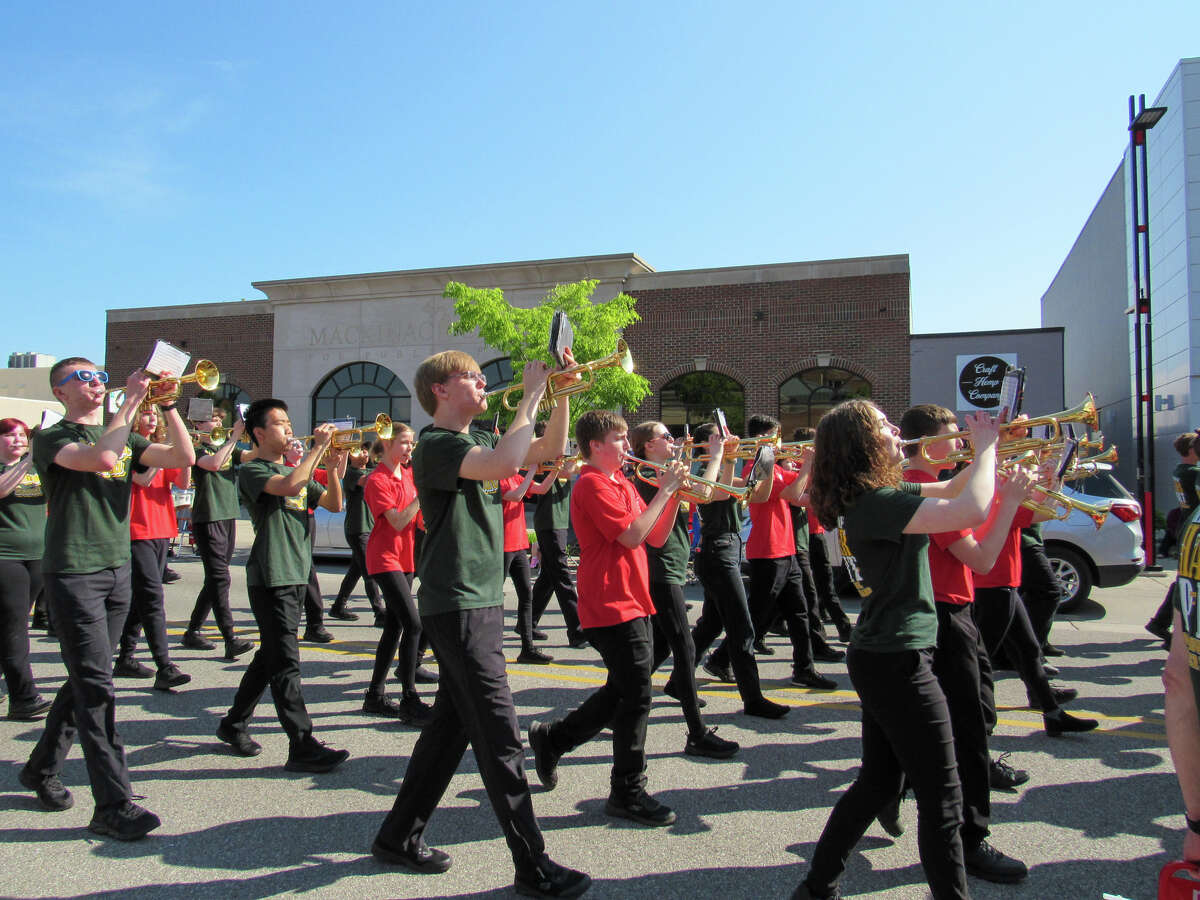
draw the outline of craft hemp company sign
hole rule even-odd
[[[1013,353],[959,355],[955,358],[958,389],[957,411],[995,410],[999,404],[1003,376],[1008,366],[1017,366],[1017,354]]]

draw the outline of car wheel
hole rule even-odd
[[[1078,608],[1089,597],[1093,584],[1091,570],[1085,559],[1076,551],[1061,547],[1047,548],[1047,554],[1052,570],[1062,589],[1062,595],[1057,611],[1070,612]]]

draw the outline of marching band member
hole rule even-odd
[[[411,592],[415,572],[414,537],[420,509],[410,466],[414,433],[409,426],[395,422],[391,439],[382,439],[384,457],[367,478],[363,490],[364,501],[375,519],[365,551],[365,571],[381,589],[385,606],[383,629],[379,639],[371,681],[362,708],[365,713],[396,718],[419,728],[427,724],[432,709],[421,700],[416,688],[416,674],[421,642],[421,623]],[[403,685],[400,703],[386,697],[385,683],[388,669],[398,649],[400,656],[397,672]]]
[[[550,373],[545,363],[531,362],[524,367],[522,397],[506,434],[500,439],[490,430],[471,429],[472,420],[487,411],[486,381],[474,359],[460,351],[444,351],[423,361],[416,371],[415,386],[419,403],[433,418],[433,426],[423,432],[413,456],[413,474],[427,531],[418,567],[420,621],[437,657],[441,675],[431,718],[415,744],[400,790],[371,847],[380,861],[427,873],[445,872],[452,864],[448,853],[426,846],[423,833],[470,742],[487,793],[513,858],[517,891],[535,897],[578,897],[591,885],[589,876],[554,863],[546,854],[523,767],[524,753],[506,672],[503,644],[503,530],[498,481],[515,473],[519,467],[555,457],[564,445],[570,400],[564,397],[554,409],[544,437],[533,441],[533,423]]]
[[[529,490],[536,472],[536,467],[530,466],[524,476],[519,473],[500,481],[504,530],[503,565],[505,573],[512,581],[517,597],[517,630],[523,646],[516,660],[524,664],[548,664],[554,657],[538,649],[534,644],[534,626],[535,614],[528,552],[530,544],[525,520],[524,497]]]
[[[186,648],[211,651],[215,645],[199,632],[211,610],[225,646],[225,660],[232,660],[254,648],[252,642],[236,636],[229,600],[230,576],[229,569],[236,543],[236,525],[239,512],[239,502],[236,485],[237,467],[252,455],[242,451],[237,445],[244,435],[245,423],[239,419],[233,426],[223,444],[213,444],[211,436],[213,429],[223,425],[223,413],[215,406],[211,418],[195,424],[203,437],[196,446],[197,461],[192,470],[192,479],[195,489],[191,518],[191,529],[204,572],[204,582],[195,602],[182,642]]]
[[[350,454],[343,485],[346,513],[343,522],[344,535],[353,557],[329,611],[329,617],[347,621],[357,621],[357,615],[347,609],[347,604],[355,586],[361,576],[368,600],[377,621],[386,616],[386,610],[380,598],[380,589],[371,575],[367,574],[366,559],[366,548],[374,523],[372,511],[363,499],[365,482],[369,473],[368,466],[371,462],[371,442],[364,442]]]
[[[341,483],[335,471],[327,491],[312,478],[313,469],[329,447],[335,425],[317,426],[312,447],[293,467],[284,462],[292,431],[285,402],[275,399],[253,401],[244,419],[257,452],[255,459],[242,465],[238,474],[239,493],[250,514],[256,537],[246,564],[247,587],[251,609],[260,632],[259,647],[243,675],[230,709],[220,722],[216,734],[241,756],[257,756],[263,748],[247,734],[247,726],[264,691],[269,685],[279,720],[289,738],[287,771],[320,773],[329,771],[350,757],[347,750],[335,750],[316,740],[302,693],[297,633],[301,604],[313,566],[308,532],[312,526],[310,511],[319,505],[333,513],[340,511],[342,503]],[[345,451],[330,451],[334,469],[345,468]]]
[[[577,608],[578,598],[573,580],[567,564],[567,541],[570,522],[570,496],[577,468],[575,460],[563,461],[540,482],[535,483],[529,490],[538,497],[534,514],[534,528],[540,556],[539,574],[532,588],[535,630],[542,613],[548,604],[551,593],[555,595],[564,619],[568,646],[577,649],[587,646],[587,639],[581,634]],[[544,432],[544,423],[539,422],[537,436]]]
[[[702,612],[693,629],[692,636],[697,658],[701,657],[724,628],[726,635],[724,646],[729,659],[729,666],[714,666],[710,657],[702,664],[709,674],[721,681],[736,682],[747,715],[770,719],[782,718],[788,714],[789,707],[770,700],[763,695],[753,651],[755,632],[741,574],[740,514],[736,497],[728,496],[719,498],[714,497],[700,505],[701,540],[696,559],[696,572],[704,591],[704,602]],[[736,485],[731,455],[738,447],[739,437],[730,434],[724,441],[724,456],[718,481]],[[704,423],[693,434],[696,447],[707,443],[718,428],[714,423]]]
[[[114,677],[140,678],[154,676],[154,689],[165,691],[187,684],[192,679],[171,662],[167,638],[162,577],[170,541],[178,532],[171,485],[187,488],[189,468],[149,468],[139,472],[135,466],[130,509],[131,564],[131,603],[122,632],[113,671]],[[140,410],[134,432],[149,440],[158,428],[158,413],[155,406]],[[139,635],[143,629],[157,669],[156,674],[134,658]]]
[[[28,451],[30,430],[19,418],[0,419],[0,661],[9,697],[8,720],[32,721],[42,718],[52,705],[37,692],[29,660],[29,614],[35,600],[43,591],[42,563],[46,509],[46,499]]]
[[[667,540],[659,547],[648,541],[646,545],[650,597],[655,610],[652,620],[654,635],[651,671],[657,671],[669,654],[673,660],[672,680],[667,685],[668,695],[680,702],[688,728],[684,754],[716,758],[729,758],[738,752],[739,744],[716,735],[716,728],[705,728],[700,711],[701,705],[694,676],[695,652],[688,621],[684,590],[690,547],[687,523],[689,510],[679,502]],[[632,454],[636,457],[663,465],[673,459],[675,442],[664,423],[652,421],[637,425],[630,433]],[[703,476],[706,480],[713,481],[720,470],[724,444],[714,433],[707,447],[712,458]],[[652,503],[657,487],[635,477],[633,483],[647,506]]]
[[[151,380],[149,372],[137,371],[127,379],[124,402],[106,427],[103,423],[103,404],[108,376],[85,358],[71,357],[56,362],[49,373],[52,392],[67,410],[63,420],[34,434],[32,457],[48,501],[43,566],[48,601],[68,677],[52,704],[43,733],[20,774],[21,784],[34,791],[47,810],[71,808],[74,799],[58,777],[77,732],[82,746],[96,807],[88,830],[122,840],[139,839],[161,824],[157,816],[133,802],[123,745],[116,729],[111,657],[130,605],[129,505],[133,467],[189,467],[195,458],[185,425],[172,404],[163,405],[170,444],[153,443],[131,431]]]
[[[847,567],[862,597],[862,610],[852,636],[846,665],[862,705],[862,762],[857,778],[835,805],[813,853],[808,874],[793,896],[799,898],[834,898],[847,856],[885,805],[898,795],[904,776],[913,787],[918,803],[918,842],[921,861],[935,900],[968,897],[961,835],[962,801],[946,699],[931,667],[938,625],[929,574],[928,535],[982,524],[990,509],[995,481],[997,426],[986,414],[970,419],[975,459],[952,483],[924,485],[906,484],[901,477],[902,452],[898,429],[870,402],[852,399],[828,412],[819,422],[810,494],[819,518],[826,527],[838,526]]]
[[[686,469],[676,462],[661,476],[657,492],[648,507],[620,470],[629,449],[625,419],[609,411],[589,410],[578,419],[574,433],[585,463],[572,497],[572,525],[580,542],[579,611],[585,635],[603,658],[608,671],[607,682],[562,719],[530,725],[529,738],[538,775],[547,791],[557,785],[557,763],[561,756],[611,727],[613,755],[606,814],[651,826],[667,826],[676,820],[675,812],[647,793],[645,741],[651,698],[652,639],[649,620],[656,610],[650,597],[645,542],[661,547],[671,532],[679,505],[675,495]]]

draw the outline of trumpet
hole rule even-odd
[[[197,361],[195,370],[190,374],[177,377],[157,378],[151,382],[146,396],[141,405],[142,410],[151,405],[158,405],[176,402],[181,395],[183,384],[196,383],[203,391],[212,391],[218,389],[220,376],[217,366],[206,358]],[[110,388],[105,393],[114,395],[114,400],[124,403],[125,387]]]
[[[194,446],[206,442],[206,441],[215,447],[220,447],[228,440],[229,430],[222,426],[216,426],[209,432],[196,431],[189,429],[188,432]]]
[[[713,481],[689,474],[684,474],[680,489],[676,492],[681,498],[698,503],[706,503],[711,499],[714,493],[723,494],[740,500],[745,498],[751,489],[747,487],[740,488],[729,484]],[[660,484],[661,477],[669,468],[667,464],[648,461],[627,454],[625,460],[634,465],[634,474],[637,479],[657,488]],[[645,469],[653,470],[651,474],[646,474]]]
[[[627,373],[634,372],[634,363],[628,346],[624,339],[618,338],[615,352],[600,359],[574,365],[561,371],[551,372],[547,379],[545,393],[539,404],[539,410],[547,411],[556,407],[558,398],[589,390],[594,386],[596,369],[618,367]],[[515,395],[524,390],[524,385],[519,382],[506,387],[487,392],[485,396],[489,398],[499,396],[506,411],[516,411],[519,402]],[[579,380],[561,381],[565,378],[580,375]]]
[[[570,457],[561,456],[538,464],[535,469],[535,474],[542,475],[551,473],[572,464],[577,465],[582,461],[582,455],[578,453]]]
[[[743,438],[739,440],[737,448],[731,452],[724,453],[722,458],[726,461],[754,459],[762,445],[775,448],[783,447],[788,448],[798,446],[798,443],[781,444],[778,435],[749,438]],[[703,463],[712,461],[712,454],[704,453],[694,457],[695,461]]]
[[[1049,503],[1030,499],[1024,500],[1021,505],[1035,512],[1047,515],[1056,520],[1066,520],[1073,510],[1079,510],[1090,518],[1097,529],[1102,527],[1110,511],[1111,503],[1093,504],[1078,499],[1038,484],[1036,488]],[[1021,456],[1009,462],[1012,467],[1027,465],[1037,466],[1039,462],[1039,455],[1031,450]]]
[[[335,431],[332,436],[329,449],[336,451],[349,450],[360,445],[364,442],[364,435],[374,431],[380,439],[389,440],[393,433],[393,421],[386,413],[379,413],[376,418],[373,426],[339,430]],[[315,435],[307,435],[294,438],[306,443],[311,442]]]

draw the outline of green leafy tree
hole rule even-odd
[[[475,333],[490,346],[510,356],[515,380],[519,380],[525,363],[533,359],[553,364],[548,349],[550,327],[554,313],[562,309],[570,318],[574,333],[573,352],[577,362],[597,361],[615,352],[619,332],[640,318],[635,310],[636,299],[623,293],[604,303],[593,303],[591,297],[599,283],[595,279],[554,286],[540,304],[531,308],[516,308],[508,302],[499,288],[475,288],[453,281],[446,285],[443,296],[454,300],[457,318],[450,326],[450,333],[456,335]],[[595,387],[571,396],[571,426],[588,409],[621,409],[633,412],[650,392],[648,381],[640,375],[627,373],[619,367],[607,367],[595,371]],[[498,396],[491,399],[489,409],[493,415],[499,409],[503,425],[511,420],[511,413],[501,407]]]

